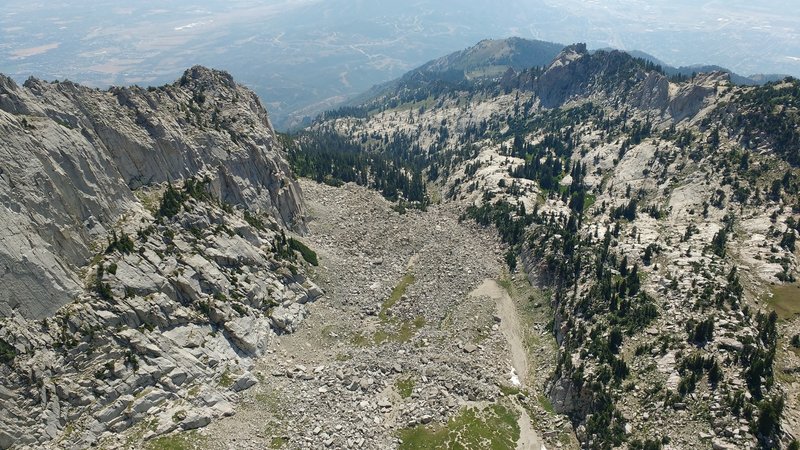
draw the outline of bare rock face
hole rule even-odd
[[[696,76],[693,83],[682,86],[674,92],[670,99],[669,106],[669,113],[676,121],[695,116],[703,107],[707,106],[708,99],[714,97],[717,91],[717,87],[721,85],[730,85],[730,75],[722,72],[713,72],[715,73],[701,74]]]
[[[125,242],[97,254],[86,268],[87,282],[77,300],[59,308],[55,315],[38,320],[27,320],[16,314],[0,321],[0,448],[87,448],[103,440],[110,441],[129,428],[148,427],[153,436],[179,429],[193,429],[206,426],[212,419],[234,415],[238,393],[258,383],[254,373],[256,360],[269,352],[269,345],[278,333],[292,332],[306,315],[305,304],[322,296],[322,290],[302,274],[306,267],[300,256],[286,248],[284,231],[274,217],[227,207],[207,193],[205,182],[202,190],[183,197],[174,215],[144,212],[121,219],[111,235]],[[292,317],[290,331],[277,326],[281,308],[304,313]],[[186,193],[198,177],[173,184],[173,192]],[[160,196],[156,190],[136,194],[150,205]]]
[[[0,152],[0,267],[0,317],[19,314],[26,318],[47,317],[76,296],[82,285],[77,269],[87,264],[93,252],[92,245],[106,236],[123,214],[142,207],[132,190],[151,184],[184,179],[203,171],[215,196],[225,203],[244,205],[251,211],[270,215],[283,225],[303,232],[303,206],[299,187],[291,178],[279,144],[266,112],[253,92],[236,85],[229,74],[194,66],[176,83],[156,88],[115,88],[102,92],[67,82],[49,83],[30,78],[22,87],[0,75],[0,126],[5,140]]]
[[[556,107],[562,104],[572,96],[585,88],[584,84],[588,82],[589,72],[587,65],[583,63],[591,59],[585,44],[577,44],[565,48],[550,65],[547,70],[539,79],[534,89],[541,100],[542,105],[549,108]]]
[[[539,98],[541,106],[548,108],[557,108],[572,100],[596,99],[601,98],[607,101],[622,102],[639,110],[655,112],[668,120],[676,122],[694,117],[716,97],[716,86],[730,83],[729,75],[722,73],[701,74],[692,82],[671,91],[669,79],[663,73],[653,70],[646,63],[620,51],[589,53],[585,44],[576,44],[565,48],[540,77],[532,83],[532,88]]]

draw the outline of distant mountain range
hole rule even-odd
[[[433,60],[406,74],[403,78],[411,76],[416,73],[441,73],[462,72],[467,79],[491,76],[501,75],[509,68],[519,71],[532,67],[542,66],[550,63],[563,49],[564,45],[550,42],[513,37],[499,40],[484,39],[474,46]]]
[[[761,85],[770,82],[778,81],[785,78],[790,75],[782,74],[753,74],[745,76],[735,73],[726,68],[716,65],[695,64],[695,65],[675,67],[665,63],[656,57],[644,52],[636,50],[626,51],[633,56],[639,58],[652,62],[662,67],[665,73],[670,76],[682,75],[683,76],[692,76],[693,74],[715,72],[724,72],[730,74],[731,82],[738,85]],[[604,50],[611,50],[610,48]]]
[[[410,71],[398,79],[380,86],[386,87],[416,79],[471,80],[501,76],[510,68],[517,72],[534,67],[543,67],[549,65],[553,60],[566,46],[558,43],[513,37],[504,39],[486,39],[469,48],[430,61],[417,68]],[[784,74],[754,74],[746,76],[735,73],[728,69],[717,65],[702,64],[674,67],[654,56],[639,50],[621,50],[633,56],[659,65],[668,76],[690,76],[701,73],[720,72],[728,73],[733,83],[739,85],[758,85],[780,80],[789,76]],[[619,49],[609,48],[601,48],[593,51],[601,50],[610,51]]]
[[[501,76],[510,69],[518,72],[533,67],[540,67],[549,64],[563,49],[565,45],[549,42],[512,37],[505,39],[486,39],[473,46],[430,61],[394,80],[374,86],[364,93],[349,100],[345,105],[363,105],[371,100],[402,88],[416,87],[421,84],[428,84],[437,82],[456,83],[466,81],[473,81]]]
[[[180,77],[185,68],[198,64],[225,70],[256,93],[268,108],[273,126],[283,130],[360,94],[372,86],[392,80],[430,60],[470,46],[486,38],[520,37],[562,43],[585,42],[590,49],[609,47],[643,50],[675,66],[697,63],[716,64],[742,74],[785,73],[800,77],[800,40],[795,38],[800,8],[783,0],[751,2],[688,1],[648,2],[631,9],[630,2],[587,2],[580,0],[511,0],[500,4],[490,0],[417,0],[410,2],[351,0],[290,0],[272,1],[230,0],[222,2],[184,0],[173,2],[90,0],[78,2],[32,2],[24,0],[5,0],[0,15],[3,38],[0,50],[0,71],[21,84],[30,76],[45,80],[66,80],[103,89],[110,86],[161,85]]]
[[[548,67],[566,46],[558,43],[514,37],[503,39],[485,39],[473,46],[430,61],[389,82],[376,85],[367,91],[343,103],[342,110],[352,115],[351,107],[373,108],[381,102],[385,102],[387,96],[393,96],[402,91],[415,91],[415,95],[419,95],[419,88],[426,87],[426,92],[461,83],[478,83],[503,77],[508,71],[519,72],[534,68]],[[777,74],[756,74],[745,76],[733,72],[721,66],[700,64],[688,66],[675,67],[665,63],[655,56],[636,50],[624,51],[632,56],[652,63],[660,67],[664,74],[671,78],[679,76],[690,78],[701,73],[722,72],[728,74],[732,83],[739,85],[760,85],[786,78],[789,75]],[[617,50],[610,48],[591,50],[591,52]],[[330,111],[322,114],[329,116],[336,115],[337,111]],[[308,119],[302,125],[309,124]]]

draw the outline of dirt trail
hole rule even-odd
[[[540,438],[531,425],[531,419],[526,410],[521,405],[516,404],[517,409],[520,413],[520,416],[518,420],[518,424],[520,428],[520,437],[517,443],[516,450],[546,450],[546,449]]]
[[[470,295],[474,297],[486,296],[494,300],[496,304],[497,313],[500,318],[500,329],[508,344],[511,355],[511,365],[514,370],[510,375],[511,380],[513,384],[519,384],[524,387],[528,378],[528,360],[527,351],[524,346],[522,338],[522,330],[517,315],[516,308],[512,299],[506,290],[501,287],[495,280],[487,279],[476,289]],[[514,376],[519,380],[519,383],[513,383]]]
[[[500,320],[500,329],[508,344],[509,351],[511,355],[511,364],[512,368],[509,375],[509,382],[523,388],[528,380],[528,355],[522,339],[523,332],[519,321],[515,304],[509,293],[494,280],[487,279],[469,295],[473,297],[489,297],[495,301],[498,316]],[[524,407],[518,403],[514,402],[516,408],[520,414],[518,421],[520,429],[520,437],[517,443],[516,450],[545,450],[540,438],[531,425],[531,419]]]

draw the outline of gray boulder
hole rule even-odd
[[[300,323],[304,320],[307,315],[307,311],[304,305],[296,303],[293,303],[288,306],[279,306],[274,309],[271,316],[272,322],[275,328],[283,332],[291,334],[295,332]]]

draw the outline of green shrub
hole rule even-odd
[[[250,226],[259,230],[265,230],[266,228],[265,224],[263,220],[257,216],[250,213],[249,211],[245,210],[244,213],[244,219]]]
[[[694,325],[693,329],[690,330],[688,339],[698,345],[703,346],[713,339],[714,325],[714,318],[710,317],[703,321]]]
[[[516,254],[513,249],[514,248],[510,248],[507,252],[505,256],[505,260],[509,268],[512,272],[516,269],[517,265],[517,259]]]
[[[711,244],[711,249],[714,254],[721,257],[725,257],[726,251],[725,247],[727,242],[728,233],[724,228],[714,235]]]
[[[0,338],[0,363],[4,363],[8,364],[12,363],[15,358],[17,354],[16,349],[5,341]]]
[[[758,404],[758,423],[757,428],[759,437],[763,443],[772,441],[780,434],[780,425],[781,417],[784,406],[784,401],[782,397],[776,397],[771,400],[764,400]]]
[[[117,235],[116,230],[112,230],[112,235],[105,253],[108,254],[113,252],[118,251],[123,254],[129,254],[133,252],[135,247],[132,238],[124,232],[121,233],[121,235]],[[109,271],[111,273],[115,273],[110,271]]]
[[[170,184],[169,182],[167,188],[163,195],[159,205],[158,216],[162,217],[171,218],[179,212],[185,199],[183,195]]]
[[[622,332],[619,327],[615,327],[610,331],[608,341],[609,349],[613,354],[617,354],[623,342],[623,336]]]
[[[316,253],[309,248],[301,242],[293,238],[289,238],[289,245],[290,249],[300,252],[304,260],[308,263],[314,266],[318,266],[318,259]]]

